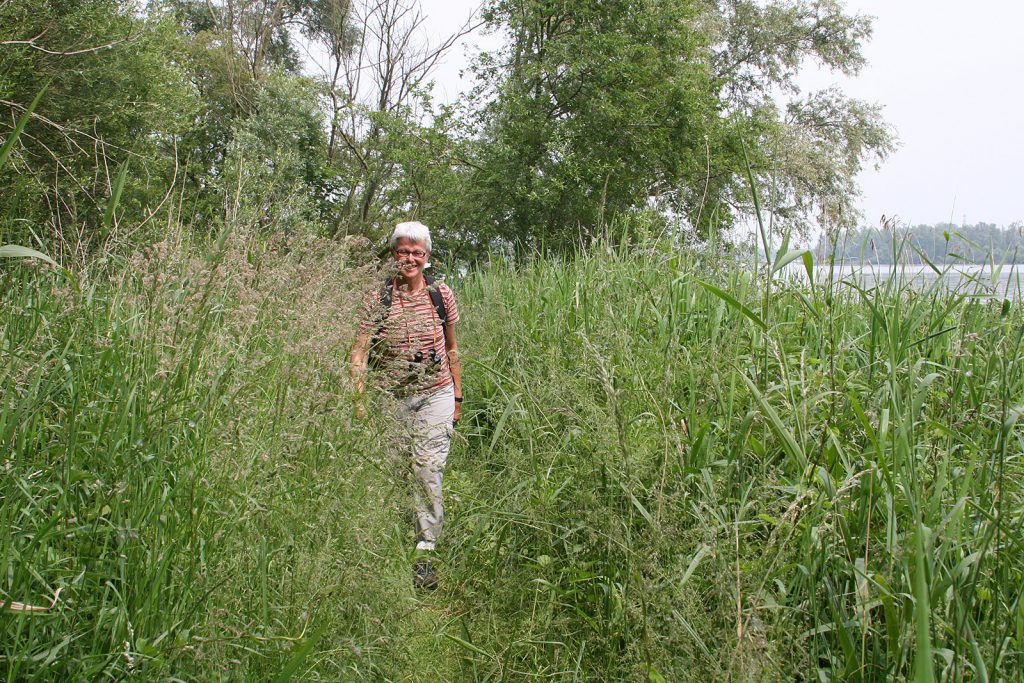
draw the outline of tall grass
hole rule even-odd
[[[704,680],[1010,680],[1023,676],[1021,441],[1016,423],[1022,393],[1020,302],[1003,300],[981,283],[950,293],[945,277],[920,290],[901,272],[877,287],[826,272],[820,282],[765,281],[782,257],[755,274],[741,261],[679,254],[652,244],[641,250],[600,246],[570,261],[545,260],[512,267],[498,262],[464,282],[473,364],[466,387],[475,415],[462,476],[471,492],[459,513],[456,547],[475,648],[464,655],[497,679],[524,670],[557,678]]]
[[[202,592],[191,590],[190,583],[202,581],[206,566],[198,550],[203,540],[207,501],[204,480],[209,468],[209,429],[218,407],[217,383],[200,382],[196,350],[206,342],[200,329],[182,341],[184,353],[167,362],[152,328],[162,322],[159,317],[123,316],[123,292],[93,285],[68,274],[35,271],[24,265],[3,271],[2,383],[4,400],[0,420],[0,439],[4,454],[2,523],[9,531],[0,543],[4,575],[3,598],[9,610],[11,601],[44,604],[61,592],[52,609],[35,611],[16,610],[4,614],[4,666],[8,680],[22,680],[46,671],[73,679],[96,679],[117,669],[130,671],[141,657],[176,641],[201,607]]]
[[[146,680],[306,680],[310,670],[328,680],[389,677],[409,664],[409,619],[381,624],[397,593],[412,596],[402,549],[401,496],[383,457],[387,425],[377,420],[353,430],[343,362],[351,336],[351,297],[358,288],[359,274],[335,242],[299,239],[280,245],[225,233],[210,252],[171,238],[105,272],[72,273],[18,258],[0,265],[0,467],[0,521],[9,532],[0,541],[0,672],[5,680],[97,680],[136,677]]]
[[[148,680],[1015,680],[1024,676],[1022,445],[1021,307],[979,281],[950,293],[942,280],[920,289],[901,273],[878,285],[812,270],[811,282],[782,277],[783,254],[759,268],[726,253],[689,251],[658,239],[598,243],[574,257],[492,262],[454,284],[460,303],[466,403],[446,476],[447,530],[439,553],[442,589],[428,596],[411,590],[406,490],[387,451],[387,419],[354,422],[344,362],[360,290],[377,284],[350,249],[310,238],[281,245],[250,237],[237,225],[210,249],[172,239],[102,271],[64,271],[21,258],[0,261],[0,519],[11,532],[0,541],[0,670],[6,680]]]

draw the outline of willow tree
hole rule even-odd
[[[870,20],[845,14],[834,0],[791,0],[770,2],[678,0],[491,0],[483,15],[491,28],[506,35],[505,47],[479,60],[479,145],[472,184],[472,210],[459,218],[493,235],[519,244],[563,247],[616,216],[649,209],[668,222],[689,224],[705,235],[731,225],[750,210],[747,166],[771,189],[778,218],[803,228],[814,218],[850,220],[852,213],[836,204],[854,192],[853,177],[870,157],[885,158],[893,141],[876,108],[829,92],[801,100],[794,79],[807,59],[846,73],[855,73],[863,63],[860,46],[870,34]]]

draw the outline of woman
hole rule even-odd
[[[431,556],[443,526],[442,480],[454,423],[459,420],[462,400],[461,375],[455,329],[460,316],[452,290],[443,283],[435,283],[423,273],[429,265],[431,242],[429,228],[418,222],[403,222],[395,227],[389,242],[396,274],[387,280],[379,296],[367,304],[351,359],[352,372],[359,394],[364,391],[369,366],[371,362],[384,389],[398,400],[395,416],[397,424],[396,444],[403,455],[409,457],[413,476],[413,505],[415,514],[418,558],[414,566],[414,585],[432,590],[438,584]]]

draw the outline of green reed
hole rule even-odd
[[[162,322],[125,314],[123,292],[88,284],[66,272],[36,270],[18,263],[0,274],[3,284],[0,382],[4,399],[0,415],[0,441],[4,455],[2,520],[9,532],[0,544],[4,573],[3,670],[8,681],[42,675],[86,680],[134,670],[144,658],[161,659],[160,650],[187,637],[202,594],[190,585],[201,581],[205,568],[201,552],[206,499],[204,480],[209,442],[205,435],[215,414],[217,386],[196,383],[201,367],[188,352],[180,360],[166,365],[147,328]],[[205,343],[200,334],[182,341],[186,350]]]
[[[668,680],[813,678],[843,680],[991,680],[1021,676],[1021,460],[1016,418],[1021,399],[1020,305],[979,284],[947,292],[944,279],[916,289],[904,272],[874,286],[830,272],[820,282],[780,279],[781,254],[757,272],[727,255],[695,257],[657,242],[625,250],[601,244],[572,260],[493,265],[464,282],[473,366],[466,385],[474,417],[465,466],[479,504],[464,510],[470,528],[457,549],[468,586],[483,574],[495,580],[488,602],[473,642],[507,657],[489,662],[494,676],[506,676],[517,667],[570,681],[568,662],[579,656],[588,677],[664,676]]]
[[[982,280],[948,292],[941,280],[920,288],[903,272],[880,284],[830,271],[794,280],[779,265],[806,259],[785,249],[758,268],[726,250],[694,251],[660,237],[602,241],[572,257],[493,261],[453,284],[460,298],[466,403],[446,477],[449,524],[439,556],[443,589],[426,597],[411,590],[406,490],[387,449],[387,419],[354,420],[344,361],[358,289],[376,283],[331,243],[292,244],[286,252],[222,230],[223,239],[208,249],[169,241],[105,274],[63,271],[14,258],[0,263],[0,444],[3,448],[0,520],[4,522],[0,670],[8,681],[119,678],[202,680],[1014,680],[1024,672],[1021,452],[1021,305]]]

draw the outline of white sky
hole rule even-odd
[[[883,105],[885,119],[896,129],[901,145],[879,170],[868,169],[858,178],[864,195],[858,203],[866,224],[876,225],[882,214],[899,217],[904,224],[952,222],[1011,224],[1024,218],[1024,40],[1019,35],[1024,22],[1024,2],[1013,0],[867,0],[845,0],[846,11],[875,16],[873,38],[863,47],[867,65],[854,80],[816,71],[811,65],[800,81],[805,90],[837,85],[850,96]],[[496,37],[476,34],[454,48],[435,75],[437,99],[447,102],[472,85],[470,74],[460,79],[458,71],[466,66],[473,44],[489,49],[497,43]],[[421,0],[428,33],[438,36],[457,28],[479,4],[479,0]]]

